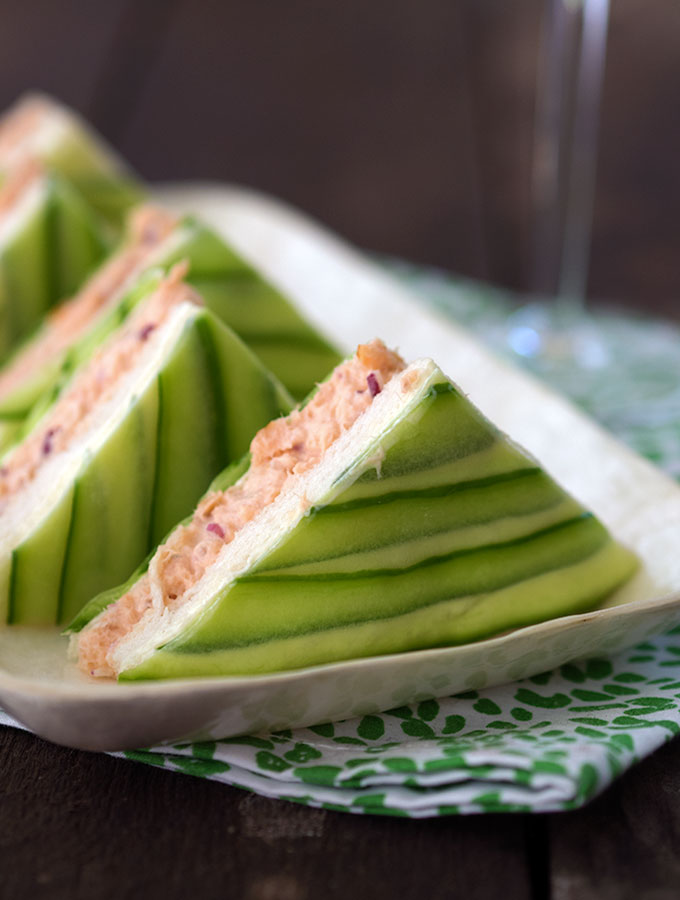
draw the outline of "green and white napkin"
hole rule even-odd
[[[680,731],[680,628],[609,659],[589,659],[510,685],[433,700],[343,722],[272,734],[138,750],[115,755],[176,771],[221,781],[268,796],[344,811],[416,817],[479,812],[518,811],[543,812],[576,808],[592,798],[617,776]],[[540,303],[518,308],[499,292],[400,264],[392,268],[416,292],[567,395],[627,443],[676,477],[680,476],[680,329],[669,324],[621,314],[590,315],[576,309],[561,310]],[[17,724],[0,714],[0,724]]]

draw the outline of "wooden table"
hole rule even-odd
[[[462,0],[289,3],[108,0],[106,4],[46,0],[0,1],[0,108],[28,86],[42,86],[82,110],[150,178],[211,177],[250,183],[304,207],[359,244],[526,290],[531,285],[530,166],[536,47],[541,0],[518,0],[511,6]],[[217,784],[131,762],[57,747],[23,732],[3,728],[0,732],[0,899],[230,897],[257,900],[421,898],[599,900],[677,898],[680,891],[680,741],[674,741],[634,769],[586,809],[567,814],[484,816],[418,821],[352,816],[272,801]],[[605,99],[591,284],[595,295],[680,317],[676,227],[680,195],[676,161],[680,119],[671,115],[680,82],[673,0],[651,4],[642,20],[633,0],[619,0],[615,6]]]
[[[632,770],[590,806],[571,813],[535,816],[517,814],[461,817],[418,821],[337,813],[271,800],[216,783],[128,761],[56,747],[23,732],[7,729],[0,732],[0,896],[13,900],[121,900],[128,897],[191,898],[244,898],[248,900],[306,900],[352,898],[372,900],[462,898],[469,900],[627,900],[675,900],[680,893],[680,741],[671,742]]]

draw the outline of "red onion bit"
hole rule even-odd
[[[56,433],[61,429],[58,426],[53,428],[48,429],[43,440],[42,449],[43,455],[48,455],[52,452],[53,446],[53,438]]]
[[[367,381],[368,387],[372,397],[374,397],[381,392],[382,389],[376,376],[375,373],[372,372],[367,375]]]
[[[225,533],[222,527],[218,523],[212,522],[207,525],[207,531],[211,532],[217,535],[220,539],[224,539]]]
[[[138,338],[142,341],[146,341],[149,336],[156,327],[155,323],[147,323],[138,333]]]
[[[141,242],[147,245],[156,243],[160,237],[158,227],[154,224],[147,224],[143,230],[141,237]]]

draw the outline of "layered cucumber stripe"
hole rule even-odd
[[[107,242],[100,220],[69,185],[54,176],[47,176],[39,201],[27,214],[25,220],[0,249],[0,357],[4,356],[22,338],[36,327],[48,309],[58,301],[72,294],[107,251]]]
[[[341,475],[327,503],[315,506],[256,566],[223,588],[189,629],[121,677],[129,679],[177,675],[263,672],[362,656],[470,641],[510,628],[594,607],[635,569],[633,554],[613,542],[603,525],[569,496],[531,459],[496,430],[451,384],[436,383],[408,414],[380,437],[385,455],[377,465],[374,445]]]
[[[131,406],[121,423],[102,445],[84,464],[76,482],[71,522],[62,571],[60,597],[56,621],[61,622],[72,618],[90,597],[127,576],[139,563],[147,552],[150,514],[152,508],[156,454],[157,419],[159,411],[158,379],[155,379]]]
[[[5,355],[8,350],[50,304],[50,300],[55,290],[52,259],[54,244],[52,237],[54,196],[45,188],[39,201],[26,216],[21,226],[0,248],[0,357]]]
[[[347,581],[282,584],[273,592],[271,583],[236,582],[215,607],[180,638],[167,644],[142,664],[120,675],[124,679],[149,678],[209,674],[240,674],[275,671],[351,658],[469,642],[511,628],[595,607],[614,587],[611,570],[618,570],[617,584],[631,571],[629,556],[620,546],[607,541],[579,560],[568,560],[557,570],[546,548],[530,542],[522,556],[524,566],[516,565],[512,574],[525,576],[522,581],[505,584],[490,582],[473,594],[465,591],[482,587],[467,571],[457,573],[453,564],[447,571],[443,565],[426,569]],[[489,554],[485,560],[471,558],[469,563],[502,564],[508,556]],[[544,572],[528,562],[536,549],[542,553]],[[282,621],[278,614],[283,604],[296,613]],[[249,620],[260,622],[255,634],[244,620],[246,612]],[[582,535],[582,547],[586,548],[588,535]],[[545,536],[552,544],[555,534]]]
[[[255,431],[277,415],[290,409],[291,399],[236,336],[206,310],[196,309],[154,377],[131,404],[103,442],[86,456],[76,478],[33,531],[12,553],[8,574],[7,620],[12,623],[41,624],[70,621],[90,598],[126,579],[177,522],[189,514],[220,470],[247,447]],[[234,416],[230,406],[248,406],[247,416]]]
[[[109,227],[115,234],[120,233],[124,225],[127,214],[132,207],[145,199],[146,189],[132,177],[123,174],[99,175],[95,173],[89,174],[83,172],[73,176],[71,180],[74,186],[93,208],[106,220]]]
[[[52,236],[53,242],[52,257],[54,264],[54,290],[52,304],[74,294],[87,276],[102,259],[111,244],[108,234],[99,218],[77,192],[65,182],[51,175],[51,190],[54,195],[54,220]]]
[[[225,459],[231,459],[226,455],[223,424],[225,401],[221,381],[213,360],[206,351],[206,337],[200,326],[205,317],[201,313],[186,331],[158,378],[160,412],[156,437],[156,464],[150,546],[157,544],[174,524],[189,513]],[[128,568],[123,577],[127,577],[135,566]],[[207,345],[212,349],[208,336]],[[97,592],[90,592],[87,599]]]
[[[188,279],[202,297],[207,307],[235,331],[263,362],[266,367],[276,375],[296,399],[301,399],[341,361],[340,353],[311,327],[277,288],[266,280],[242,257],[213,231],[190,216],[181,223],[185,238],[162,262],[164,269],[183,258],[191,261]]]
[[[229,325],[282,382],[296,399],[301,399],[341,361],[340,353],[311,327],[275,287],[267,282],[244,262],[240,260],[240,265],[209,277],[193,265],[188,278],[203,298],[207,306]]]
[[[580,505],[564,495],[540,469],[527,468],[500,475],[420,490],[393,492],[372,500],[351,501],[346,504],[333,504],[313,510],[299,525],[299,539],[271,554],[258,568],[258,575],[266,573],[270,577],[293,575],[317,575],[389,568],[397,552],[402,566],[417,565],[424,560],[493,543],[513,541],[576,517],[581,513]]]

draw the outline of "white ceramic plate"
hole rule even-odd
[[[469,645],[359,660],[268,676],[121,684],[94,682],[66,662],[65,640],[55,632],[12,628],[0,633],[0,705],[38,734],[57,742],[86,749],[124,749],[183,739],[217,737],[317,723],[390,708],[416,700],[502,683],[549,669],[579,656],[610,653],[680,621],[680,488],[542,385],[487,353],[473,338],[421,304],[379,269],[325,230],[278,202],[245,190],[217,185],[170,186],[157,192],[158,198],[175,209],[199,212],[288,293],[317,326],[350,351],[357,343],[378,335],[408,358],[431,355],[493,420],[536,455],[554,476],[604,520],[617,537],[636,550],[643,562],[641,573],[600,611],[554,620]]]

